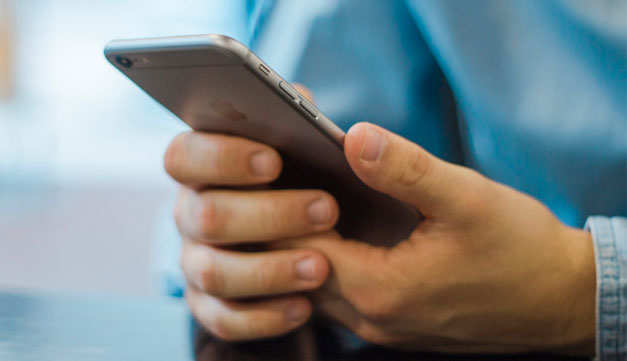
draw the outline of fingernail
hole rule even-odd
[[[309,219],[312,224],[317,225],[321,225],[328,224],[330,216],[330,212],[328,204],[324,198],[320,198],[309,205],[307,210]]]
[[[381,155],[383,151],[384,145],[384,138],[382,134],[372,126],[367,126],[365,135],[360,155],[360,159],[364,161],[372,162],[377,160]]]
[[[306,316],[306,311],[304,306],[300,304],[293,304],[288,307],[285,313],[285,317],[289,320],[293,322],[297,322],[303,320]]]
[[[274,155],[267,151],[264,151],[253,154],[250,159],[251,167],[254,174],[264,177],[269,177],[274,175],[275,169]]]
[[[313,281],[316,277],[315,262],[312,258],[305,258],[298,261],[295,266],[295,272],[298,278],[309,281]]]

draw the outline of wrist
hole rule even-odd
[[[593,242],[590,232],[579,229],[564,227],[561,240],[566,247],[571,275],[565,282],[567,286],[567,296],[572,299],[567,303],[572,307],[565,307],[562,311],[566,320],[565,338],[563,340],[562,352],[567,354],[581,356],[593,356],[595,352],[596,326],[596,271]]]

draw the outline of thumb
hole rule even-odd
[[[427,217],[433,217],[439,214],[450,214],[456,204],[465,173],[463,168],[441,160],[429,153],[419,146],[403,138],[380,127],[369,123],[358,123],[351,128],[346,135],[344,143],[345,155],[352,169],[363,182],[372,188],[417,207]]]

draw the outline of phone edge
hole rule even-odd
[[[298,90],[299,99],[293,99],[280,88],[280,82],[290,83],[284,79],[240,41],[222,34],[205,34],[200,35],[174,36],[149,38],[125,39],[109,41],[104,48],[104,56],[113,66],[117,68],[111,58],[131,51],[135,54],[149,53],[156,50],[163,51],[173,51],[203,49],[210,48],[236,60],[295,109],[307,120],[339,147],[343,148],[345,132],[316,107],[318,114],[315,118],[299,105],[301,101],[306,99]],[[265,74],[258,71],[261,64],[269,70],[269,74]]]

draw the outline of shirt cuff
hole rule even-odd
[[[591,232],[594,244],[597,277],[596,316],[596,328],[597,332],[596,343],[596,360],[603,361],[627,361],[627,218],[594,216],[587,219],[585,229]]]

